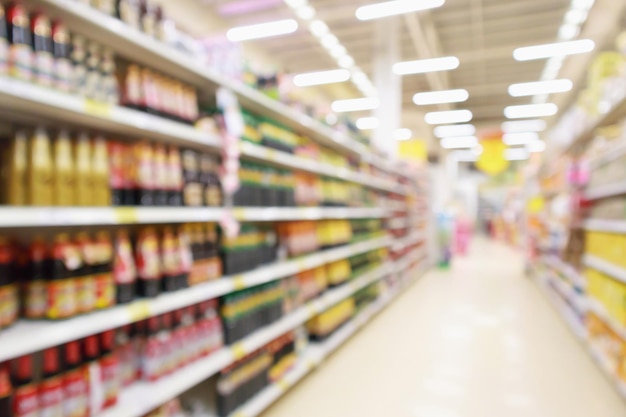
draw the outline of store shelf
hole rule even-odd
[[[626,327],[617,320],[610,315],[605,307],[598,301],[594,299],[589,298],[587,302],[589,311],[593,312],[597,316],[613,330],[620,338],[626,342]]]
[[[0,77],[0,108],[10,114],[28,115],[38,120],[42,118],[49,118],[62,122],[86,127],[91,130],[98,129],[105,132],[166,141],[170,143],[185,146],[206,147],[217,150],[221,147],[219,138],[201,131],[190,126],[138,111],[119,106],[96,102],[56,91],[7,77]],[[77,6],[83,6],[74,1]]]
[[[626,234],[626,220],[615,220],[593,219],[589,219],[584,222],[583,226],[585,230],[591,231]]]
[[[626,399],[626,383],[621,380],[616,374],[616,372],[609,360],[599,347],[595,346],[592,342],[588,342],[588,350],[590,354],[593,359],[612,385],[615,387],[618,393],[622,398]]]
[[[621,140],[619,144],[614,146],[612,141],[610,146],[607,146],[606,151],[590,160],[589,163],[589,168],[592,172],[605,165],[611,163],[616,160],[620,158],[626,154],[626,142]]]
[[[207,300],[222,296],[231,292],[273,281],[306,270],[355,255],[387,246],[391,240],[385,236],[309,255],[293,260],[279,262],[231,277],[226,277],[216,281],[202,284],[172,293],[162,295],[154,299],[139,300],[132,303],[58,322],[40,321],[21,321],[12,327],[0,332],[0,362],[88,336],[182,308]],[[28,344],[23,342],[29,340]],[[37,337],[33,338],[34,333]]]
[[[99,417],[141,417],[171,399],[176,397],[201,382],[215,374],[225,367],[264,346],[276,338],[301,325],[311,318],[351,295],[357,291],[378,280],[390,272],[392,268],[390,264],[385,264],[338,288],[327,292],[317,299],[287,315],[275,323],[258,330],[234,345],[225,347],[207,358],[193,363],[171,375],[155,383],[140,382],[124,390],[116,406],[100,414]]]
[[[574,267],[569,264],[565,262],[557,256],[553,255],[549,255],[542,258],[543,262],[554,270],[557,271],[563,275],[575,286],[582,289],[586,288],[586,281]]]
[[[419,243],[425,239],[425,233],[421,231],[416,231],[403,238],[395,239],[391,246],[391,250],[395,252],[401,251],[408,247]]]
[[[307,220],[340,219],[385,218],[388,214],[387,210],[376,208],[340,208],[306,207],[282,208],[277,207],[267,208],[252,208],[240,207],[232,209],[209,207],[89,207],[64,208],[50,207],[13,207],[5,206],[0,208],[0,227],[6,228],[17,227],[76,226],[101,225],[154,224],[169,223],[208,222],[220,222],[227,213],[231,213],[237,220],[259,222]]]
[[[626,182],[620,182],[618,183],[610,184],[587,189],[584,195],[585,199],[591,201],[612,197],[621,195],[626,194]]]
[[[608,275],[619,281],[626,283],[626,269],[594,256],[588,254],[583,257],[584,264],[589,267],[595,269]]]
[[[575,311],[555,293],[553,289],[548,286],[546,277],[539,277],[539,284],[543,291],[554,308],[563,319],[574,335],[581,341],[585,341],[587,338],[587,329],[578,317]]]

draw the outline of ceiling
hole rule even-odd
[[[522,62],[516,62],[512,57],[513,50],[520,46],[554,42],[571,0],[447,0],[443,7],[395,18],[401,25],[400,60],[410,60],[452,55],[460,58],[461,66],[456,70],[429,74],[404,76],[402,80],[403,102],[403,127],[409,127],[425,136],[430,134],[423,122],[422,114],[436,107],[418,108],[411,100],[416,92],[464,87],[471,96],[467,102],[456,105],[437,106],[439,109],[468,108],[474,113],[473,123],[480,127],[497,127],[503,120],[503,108],[509,105],[530,103],[530,98],[511,98],[506,90],[512,83],[539,80],[545,64],[545,60]],[[316,18],[323,20],[355,60],[356,64],[373,80],[375,22],[359,22],[354,13],[359,6],[376,2],[364,0],[309,0],[309,4],[316,10]],[[300,29],[291,35],[249,42],[248,48],[262,52],[289,74],[338,68],[336,63],[308,30],[304,22],[300,21]],[[201,6],[219,20],[222,28],[295,17],[294,12],[281,0],[190,0]],[[328,100],[363,96],[350,82],[320,89]],[[600,3],[623,3],[622,0],[596,0],[596,9]],[[576,70],[584,74],[585,66]],[[246,5],[237,9],[237,4]]]

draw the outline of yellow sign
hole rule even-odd
[[[415,139],[405,141],[398,141],[398,156],[400,159],[412,161],[422,162],[427,160],[427,148],[425,140]]]
[[[477,168],[490,175],[496,175],[505,171],[509,166],[509,161],[505,159],[505,151],[507,147],[503,142],[500,135],[493,137],[489,137],[481,140],[483,151],[476,163]]]

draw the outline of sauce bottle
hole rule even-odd
[[[114,206],[124,206],[125,181],[124,160],[125,145],[119,142],[109,142],[108,146],[109,146],[108,152],[109,156],[109,168],[110,176],[109,187],[111,195],[111,204]]]
[[[136,29],[140,29],[140,13],[138,0],[117,0],[116,10],[118,18],[130,26]]]
[[[183,206],[182,195],[183,183],[180,150],[176,147],[170,146],[167,159],[168,197],[167,205],[172,206]]]
[[[27,171],[27,200],[30,205],[39,206],[51,206],[53,202],[53,185],[52,176],[53,172],[50,143],[50,139],[46,130],[41,128],[37,128],[31,141],[28,154]]]
[[[13,389],[11,384],[9,371],[8,364],[4,363],[5,364],[0,363],[0,417],[13,417],[12,408],[12,399]]]
[[[63,233],[56,236],[52,249],[52,265],[47,284],[47,306],[46,317],[50,319],[62,319],[74,316],[77,312],[77,272],[83,263],[78,247],[70,241],[68,234]]]
[[[26,269],[26,277],[23,288],[24,306],[24,314],[26,318],[33,319],[40,319],[45,317],[47,308],[47,293],[46,280],[49,274],[50,266],[51,262],[49,249],[41,236],[36,236],[28,248],[28,259]]]
[[[189,280],[193,264],[193,254],[192,254],[190,238],[187,232],[187,228],[183,226],[184,227],[179,227],[177,236],[178,242],[178,246],[180,269],[178,281],[179,281],[178,288],[186,288],[190,285]]]
[[[149,143],[146,142],[142,143],[134,144],[136,166],[135,167],[135,171],[136,175],[135,179],[136,195],[135,199],[137,204],[141,206],[152,206],[155,204],[154,191],[155,187],[154,156],[153,148]]]
[[[136,246],[136,263],[138,271],[138,295],[144,297],[155,297],[159,294],[162,287],[161,282],[161,268],[159,256],[159,247],[157,235],[154,228],[151,227],[140,230],[138,240]]]
[[[111,202],[111,193],[109,185],[109,159],[107,142],[102,136],[98,135],[93,141],[92,164],[93,200],[93,204],[97,206],[110,206]]]
[[[118,354],[120,370],[120,380],[121,386],[125,388],[132,384],[135,380],[136,371],[135,370],[135,358],[133,344],[132,325],[128,325],[118,329],[116,334],[117,354]]]
[[[99,101],[104,101],[105,95],[103,89],[102,75],[100,71],[101,59],[102,61],[101,53],[101,49],[100,45],[94,42],[87,42],[86,68],[85,89],[85,96],[88,98]]]
[[[117,304],[123,304],[132,301],[135,297],[137,273],[130,240],[128,235],[128,231],[124,229],[119,229],[116,236],[113,272],[116,288],[116,298]]]
[[[145,98],[142,83],[141,70],[139,66],[135,64],[132,64],[120,71],[119,82],[121,95],[120,100],[121,104],[127,107],[143,110],[145,106]]]
[[[134,148],[131,146],[124,145],[123,160],[123,199],[124,205],[137,205],[138,203],[135,198],[136,192],[136,183],[135,183],[137,167],[135,163],[135,157]]]
[[[53,191],[54,205],[67,207],[75,205],[75,200],[74,196],[75,188],[75,171],[72,148],[72,143],[68,131],[64,129],[59,132],[53,146],[53,166],[54,170],[53,179],[54,189]]]
[[[77,270],[76,287],[77,285],[77,313],[87,313],[92,311],[96,308],[97,290],[95,269],[95,265],[97,260],[97,249],[87,233],[81,232],[77,234],[76,243],[80,251],[83,262],[82,267]]]
[[[159,143],[154,145],[153,161],[154,183],[155,190],[154,193],[154,205],[159,206],[167,206],[168,198],[167,200],[168,178],[167,153],[165,145]]]
[[[119,104],[119,92],[118,83],[116,75],[116,68],[114,54],[112,50],[106,47],[102,52],[102,57],[100,70],[102,74],[103,92],[105,96],[104,101],[110,104]]]
[[[76,203],[80,206],[89,206],[93,205],[94,195],[93,189],[92,150],[91,140],[86,132],[82,132],[75,141],[74,146],[74,159],[76,170],[75,176],[76,182]]]
[[[7,21],[6,19],[5,8],[3,4],[0,4],[0,75],[8,75],[9,46],[8,35]]]
[[[57,20],[52,23],[52,41],[54,61],[54,75],[53,77],[54,87],[59,90],[65,92],[70,92],[72,88],[72,63],[70,58],[71,42],[69,30],[63,22]]]
[[[156,381],[161,375],[162,368],[161,357],[161,344],[159,340],[160,324],[159,317],[152,317],[147,319],[144,332],[145,336],[145,340],[141,354],[141,362],[142,360],[141,371],[142,379],[149,381]]]
[[[113,276],[113,246],[111,236],[108,231],[99,231],[96,235],[96,262],[94,268],[96,275],[96,308],[101,309],[110,307],[114,305],[116,300],[115,289],[115,282]]]
[[[22,206],[27,204],[26,182],[28,153],[28,136],[25,130],[21,129],[16,131],[14,137],[4,158],[3,183],[6,194],[2,197],[5,203],[11,205],[17,205]]]
[[[103,408],[106,409],[114,406],[117,402],[121,385],[120,378],[120,367],[118,355],[115,351],[115,330],[110,330],[100,334],[101,357],[99,361],[101,370],[102,384],[104,392]]]
[[[71,91],[76,94],[82,97],[86,97],[87,56],[86,41],[84,37],[76,34],[72,36],[72,43],[70,59],[72,65],[71,82]]]
[[[37,384],[33,382],[33,360],[32,355],[26,355],[17,359],[13,362],[12,383],[13,381],[14,391],[12,405],[13,417],[39,417],[39,388]]]
[[[21,2],[16,0],[11,2],[7,9],[8,37],[10,45],[8,62],[9,66],[9,74],[14,77],[26,81],[31,81],[33,74],[33,57],[30,27],[30,20]]]
[[[45,350],[43,354],[43,379],[39,387],[40,417],[64,417],[63,388],[63,379],[60,365],[58,348],[54,347]]]
[[[162,277],[163,291],[170,292],[178,290],[180,283],[179,275],[180,271],[180,261],[179,252],[177,244],[177,240],[172,227],[166,227],[163,233],[163,237],[161,247],[161,252],[160,256],[162,261]]]
[[[52,29],[51,21],[46,15],[41,12],[32,13],[31,20],[31,28],[32,42],[34,57],[35,81],[39,84],[45,87],[51,87],[53,84],[54,62],[53,57]]]
[[[0,235],[0,330],[13,324],[17,318],[18,308],[16,281],[18,271],[15,258],[17,249],[9,240]]]
[[[78,341],[73,341],[66,344],[64,350],[64,366],[65,372],[63,376],[63,387],[64,397],[63,408],[65,417],[88,417],[88,381],[87,376],[82,367],[82,361],[80,349],[80,345]]]
[[[88,384],[88,415],[92,416],[96,415],[101,411],[102,407],[103,390],[101,372],[99,364],[100,354],[100,347],[97,335],[92,335],[85,338],[82,345],[83,351],[83,365],[82,369],[87,380]]]

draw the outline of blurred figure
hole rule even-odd
[[[471,238],[472,230],[472,225],[470,220],[465,214],[460,214],[457,218],[455,224],[455,253],[461,255],[465,255],[468,251]]]

